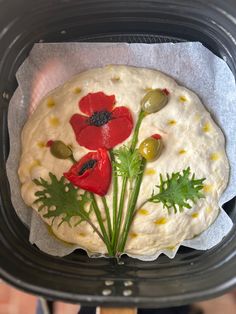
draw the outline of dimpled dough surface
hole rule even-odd
[[[27,121],[22,132],[22,151],[18,173],[22,185],[21,194],[26,204],[37,210],[37,206],[33,203],[35,199],[34,193],[39,189],[31,180],[41,177],[48,180],[48,173],[52,171],[59,179],[71,166],[71,160],[59,160],[52,156],[46,144],[48,140],[60,140],[72,146],[75,159],[78,160],[89,151],[79,146],[69,121],[72,115],[80,112],[78,105],[79,100],[88,93],[102,91],[108,95],[114,94],[116,98],[116,106],[127,106],[131,111],[135,123],[140,109],[140,101],[149,89],[162,88],[167,88],[170,93],[168,105],[158,112],[145,117],[140,130],[138,146],[146,138],[155,133],[161,134],[164,146],[161,156],[156,161],[147,163],[138,200],[137,207],[150,196],[155,186],[159,184],[159,173],[163,174],[181,171],[189,166],[198,178],[205,178],[203,191],[206,199],[201,199],[189,210],[175,214],[168,214],[167,210],[160,204],[147,203],[138,211],[131,228],[127,242],[125,252],[136,255],[152,255],[158,250],[167,248],[172,249],[186,239],[190,239],[207,229],[215,220],[219,211],[218,201],[228,181],[229,167],[225,151],[224,136],[196,95],[189,90],[177,84],[174,80],[160,72],[147,69],[123,66],[108,66],[103,68],[93,69],[80,74],[56,89],[42,99],[36,110]],[[67,242],[74,243],[91,252],[106,253],[105,245],[87,223],[83,222],[76,227],[70,227],[66,222],[57,227],[61,220],[59,216],[53,223],[52,230],[57,237]],[[112,183],[106,197],[111,212],[112,209]],[[104,219],[105,215],[100,198],[96,197]],[[50,224],[51,220],[42,217],[45,211],[39,213],[46,223]],[[128,144],[132,138],[133,132],[128,139],[119,145]],[[91,217],[94,224],[98,226],[95,216],[92,212]],[[72,223],[78,221],[78,217],[72,219]],[[119,187],[121,182],[119,177]]]

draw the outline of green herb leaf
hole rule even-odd
[[[114,154],[116,158],[115,166],[117,174],[120,176],[130,178],[128,179],[132,179],[134,178],[140,173],[141,169],[141,161],[142,159],[137,149],[133,151],[128,147],[124,145],[120,148],[119,149],[114,151]]]
[[[156,187],[159,188],[159,193],[155,194],[153,191],[152,197],[147,201],[149,202],[158,203],[162,203],[164,207],[168,209],[169,212],[172,207],[175,213],[179,212],[178,211],[182,212],[185,208],[189,209],[192,207],[189,201],[196,203],[197,199],[204,198],[204,194],[200,192],[203,187],[203,182],[206,178],[199,179],[195,179],[194,173],[190,178],[190,167],[182,171],[182,175],[180,172],[174,173],[173,172],[171,176],[167,174],[166,179],[164,181],[162,175],[160,175],[160,185]]]
[[[80,220],[88,220],[90,211],[88,212],[84,209],[87,203],[91,202],[87,192],[84,192],[84,194],[78,195],[78,189],[74,187],[71,183],[66,183],[63,175],[59,181],[53,173],[49,173],[51,184],[42,178],[34,180],[32,181],[37,185],[43,187],[44,189],[35,193],[35,195],[38,198],[33,203],[41,203],[38,210],[40,212],[43,208],[47,208],[47,213],[43,215],[45,218],[49,218],[53,217],[53,222],[56,217],[62,215],[62,220],[60,226],[63,222],[67,222],[70,226],[70,221],[72,217],[78,217],[82,218],[74,225],[76,225],[82,221]]]

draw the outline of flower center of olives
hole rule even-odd
[[[94,112],[93,114],[89,119],[89,124],[95,126],[99,127],[102,126],[110,121],[112,117],[112,113],[105,110],[103,111]]]
[[[78,173],[78,175],[82,175],[86,170],[91,169],[96,165],[97,161],[96,159],[91,159],[89,160],[83,164]]]

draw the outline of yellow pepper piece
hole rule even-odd
[[[116,82],[120,81],[120,77],[119,76],[115,76],[110,79],[114,82]]]
[[[53,108],[55,106],[55,102],[54,102],[53,98],[48,98],[47,103],[47,107],[49,108]]]
[[[207,193],[211,192],[213,187],[211,187],[213,186],[209,184],[205,184],[203,187],[203,191],[206,193]]]
[[[51,117],[49,121],[50,125],[54,127],[55,127],[59,126],[60,122],[58,118],[56,117]]]
[[[186,153],[186,150],[182,149],[181,149],[177,152],[181,155]]]
[[[42,141],[39,141],[37,144],[37,145],[39,148],[43,148],[46,147],[46,143]]]
[[[215,161],[217,161],[220,157],[219,153],[212,153],[210,156],[210,160]]]
[[[76,94],[80,94],[82,90],[80,87],[76,87],[74,90],[75,95]]]
[[[167,220],[165,217],[163,217],[155,221],[155,224],[160,225],[166,224]]]
[[[211,128],[211,124],[208,122],[204,124],[202,130],[202,131],[208,133],[206,132],[210,132]]]
[[[177,123],[176,120],[171,119],[173,120],[168,120],[168,125],[171,125],[172,126],[176,124]]]
[[[138,210],[138,214],[143,215],[148,215],[149,214],[148,210],[144,209],[142,209],[142,208]]]
[[[147,168],[144,173],[146,175],[152,175],[156,174],[156,170],[151,168]]]
[[[212,209],[210,206],[206,208],[206,212],[209,213],[213,210]]]
[[[183,103],[187,101],[187,98],[185,96],[181,95],[180,97],[179,95],[179,101]]]

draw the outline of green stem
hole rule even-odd
[[[143,175],[145,167],[146,161],[144,158],[142,159],[141,170],[142,170],[138,176],[136,180],[135,184],[131,197],[130,202],[126,217],[121,240],[118,248],[118,252],[120,253],[124,251],[124,249],[127,239],[130,227],[133,220],[133,216],[135,209],[139,193]]]
[[[141,110],[138,117],[134,132],[130,148],[131,151],[134,151],[138,141],[139,130],[143,119],[144,119],[145,115],[145,112]]]
[[[69,158],[72,162],[72,163],[76,164],[74,163],[78,163],[77,162],[74,157],[72,153],[69,157]]]
[[[104,238],[100,232],[95,225],[91,222],[89,218],[87,218],[87,215],[85,215],[81,214],[81,216],[83,219],[84,220],[93,228],[94,232],[96,232],[103,242],[105,242]]]
[[[116,228],[114,229],[112,241],[112,246],[115,253],[119,241],[118,240],[120,233],[122,218],[124,203],[125,195],[127,186],[128,178],[129,177],[124,177],[123,180],[122,184],[122,188],[120,198],[120,200],[118,212],[116,224]],[[130,149],[133,152],[135,149],[138,141],[138,137],[140,128],[142,121],[145,116],[145,113],[141,110],[138,117],[135,128],[131,144]],[[127,216],[125,220],[126,222],[127,218]]]
[[[116,251],[116,249],[120,232],[122,219],[123,210],[124,206],[124,202],[128,177],[124,177],[122,182],[122,186],[120,198],[118,213],[117,218],[117,222],[116,227],[114,231],[114,236],[112,244],[114,251]]]
[[[110,241],[112,237],[112,230],[111,221],[109,209],[107,203],[105,196],[103,196],[102,199],[103,204],[105,211],[107,220],[108,230]]]
[[[107,247],[108,253],[110,256],[114,256],[114,254],[111,246],[110,243],[105,227],[102,220],[101,214],[99,209],[95,198],[93,193],[90,193],[90,194],[92,201],[93,208],[98,222],[104,239],[104,241]]]
[[[112,163],[112,168],[113,178],[112,176],[113,184],[113,226],[112,241],[112,245],[114,248],[115,238],[115,231],[117,224],[117,210],[118,192],[118,178],[116,172],[116,168],[114,164],[115,162],[115,158],[113,150],[110,150],[110,156]]]

